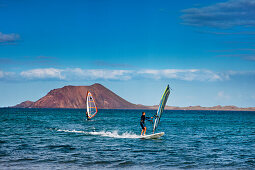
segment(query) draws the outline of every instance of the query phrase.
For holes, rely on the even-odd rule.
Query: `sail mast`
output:
[[[166,103],[168,99],[169,93],[170,95],[170,89],[168,84],[167,87],[160,101],[160,102],[157,112],[156,117],[154,123],[153,129],[153,133],[154,133],[159,124],[161,116],[164,110]]]

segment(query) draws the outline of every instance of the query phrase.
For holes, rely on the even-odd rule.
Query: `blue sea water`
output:
[[[100,110],[94,119],[90,121],[86,121],[85,116],[85,111],[76,109],[0,109],[0,169],[97,169],[112,168],[117,169],[121,168],[132,169],[153,169],[157,168],[166,169],[181,169],[185,168],[202,169],[214,168],[227,169],[255,169],[255,112],[219,111],[166,111],[164,112],[157,132],[165,132],[165,135],[159,139],[152,140],[139,139],[141,128],[139,124],[141,114],[141,110]],[[148,135],[152,130],[152,124],[147,121]],[[145,115],[149,116],[153,115],[155,111],[147,110]]]

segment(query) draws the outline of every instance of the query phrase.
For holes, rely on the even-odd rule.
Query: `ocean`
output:
[[[93,120],[87,121],[85,117],[85,110],[79,109],[24,109],[2,108],[0,111],[0,169],[102,169],[109,168],[118,169],[122,168],[129,169],[185,169],[183,168],[200,169],[255,169],[255,112],[229,111],[165,111],[162,116],[157,132],[165,132],[165,135],[159,139],[139,139],[141,128],[139,123],[142,110],[100,110]],[[146,121],[147,131],[148,135],[152,132],[152,124]],[[157,111],[149,110],[145,110],[147,116],[151,116]]]

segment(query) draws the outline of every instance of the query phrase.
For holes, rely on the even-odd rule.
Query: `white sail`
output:
[[[96,105],[95,100],[94,100],[92,95],[91,92],[88,91],[87,94],[87,117],[90,119],[94,117],[97,113],[97,109]]]

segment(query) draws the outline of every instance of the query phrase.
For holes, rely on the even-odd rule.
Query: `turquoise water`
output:
[[[139,123],[141,114],[141,110],[100,110],[93,121],[86,121],[84,110],[70,109],[0,109],[0,169],[53,169],[57,168],[62,169],[67,168],[72,169],[101,168],[113,168],[117,169],[122,168],[135,169],[139,168],[150,169],[160,168],[164,169],[195,168],[211,168],[236,169],[240,168],[251,169],[255,169],[255,112],[204,111],[164,111],[162,119],[157,132],[165,132],[165,134],[161,139],[153,140],[138,139],[141,129]],[[147,121],[148,134],[150,134],[152,129],[152,124]],[[146,111],[146,116],[153,115],[153,111]]]

